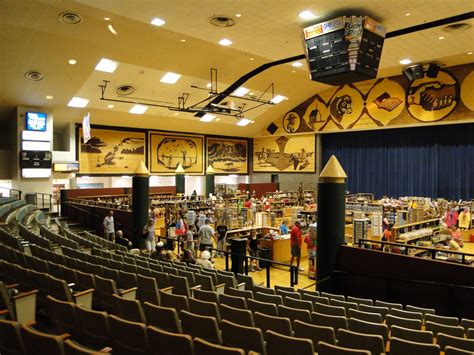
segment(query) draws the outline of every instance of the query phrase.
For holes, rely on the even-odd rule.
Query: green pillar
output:
[[[215,172],[212,166],[210,164],[206,170],[205,181],[206,187],[205,192],[206,192],[205,196],[208,197],[211,192],[214,196],[215,190],[215,179],[214,172]]]
[[[337,266],[339,247],[344,243],[345,225],[345,206],[346,174],[335,156],[331,156],[328,162],[319,175],[318,192],[318,222],[317,255],[316,269],[317,275],[317,289],[321,291],[334,292],[334,280],[331,279],[333,271]]]
[[[181,164],[179,164],[175,172],[175,180],[176,190],[176,194],[183,194],[184,196],[185,190],[185,172]]]
[[[132,208],[133,240],[132,242],[134,246],[143,249],[144,247],[144,241],[142,237],[142,231],[148,220],[149,198],[149,173],[143,161],[141,161],[136,170],[132,180]]]

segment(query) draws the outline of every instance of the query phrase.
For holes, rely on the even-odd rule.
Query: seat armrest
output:
[[[135,300],[136,297],[137,287],[132,287],[132,288],[124,290],[119,290],[119,295],[124,298],[130,300]]]
[[[245,290],[245,282],[244,282],[237,284],[237,289],[241,290]]]
[[[18,295],[13,296],[13,300],[15,300],[23,298],[33,296],[31,295],[35,295],[40,291],[36,290],[32,290],[27,292],[26,292],[18,294]]]
[[[108,347],[103,347],[105,348],[100,349],[100,353],[112,353],[112,348]]]
[[[201,290],[202,289],[202,285],[196,285],[190,288],[192,290]]]
[[[81,304],[84,308],[88,309],[92,309],[92,301],[94,289],[88,289],[88,290],[77,292],[73,294],[73,296],[77,305]]]
[[[5,316],[3,315],[9,314],[9,310],[7,309],[0,309],[0,316]]]
[[[219,294],[223,294],[225,293],[225,289],[226,285],[223,283],[219,284],[215,286],[215,291]]]
[[[9,289],[10,288],[18,288],[19,284],[17,283],[15,284],[5,285],[5,288]]]
[[[72,336],[68,333],[64,333],[59,335],[63,341],[66,340]]]
[[[159,290],[164,293],[171,294],[172,294],[173,288],[174,287],[170,286],[165,288],[159,289]]]

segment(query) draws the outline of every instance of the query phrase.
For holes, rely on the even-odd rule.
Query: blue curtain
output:
[[[385,130],[322,134],[323,167],[331,155],[335,155],[338,159],[348,175],[348,190],[352,192],[372,192],[378,197],[385,195],[396,197],[405,196],[443,197],[450,199],[470,199],[474,197],[474,124],[447,125]]]

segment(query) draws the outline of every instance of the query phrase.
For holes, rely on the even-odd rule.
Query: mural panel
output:
[[[203,147],[203,136],[185,135],[165,133],[150,133],[150,151],[150,172],[160,174],[174,174],[175,171],[180,163],[187,174],[203,174],[204,170]]]
[[[146,135],[144,132],[128,131],[96,128],[92,127],[91,131],[92,137],[85,145],[83,141],[82,129],[79,129],[79,137],[78,141],[80,145],[78,150],[79,170],[79,174],[132,174],[142,159],[146,163],[145,148],[145,139]]]
[[[229,174],[248,174],[248,144],[247,140],[243,139],[213,138],[207,138],[206,151],[207,162],[205,167],[212,165],[216,173]]]
[[[253,172],[281,172],[304,173],[315,172],[315,134],[307,135],[282,136],[278,137],[266,137],[254,138],[253,143]]]

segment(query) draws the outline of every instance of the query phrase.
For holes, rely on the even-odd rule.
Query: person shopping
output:
[[[304,271],[304,270],[301,266],[300,268],[301,250],[302,242],[301,225],[300,221],[296,221],[294,226],[292,228],[290,233],[291,251],[291,259],[290,264],[293,265],[293,262],[296,257],[296,262],[298,270],[300,271]]]
[[[147,251],[151,253],[155,248],[155,230],[154,221],[151,217],[148,221],[147,225],[144,226],[142,233],[145,240],[145,247]]]
[[[247,241],[247,248],[248,252],[251,257],[258,257],[258,247],[259,241],[256,235],[256,234],[255,230],[251,230],[250,235],[250,236]],[[250,259],[249,268],[249,272],[251,272],[255,271],[254,268],[254,264],[256,269],[256,270],[261,271],[262,269],[260,268],[258,263],[259,261],[255,259]]]

